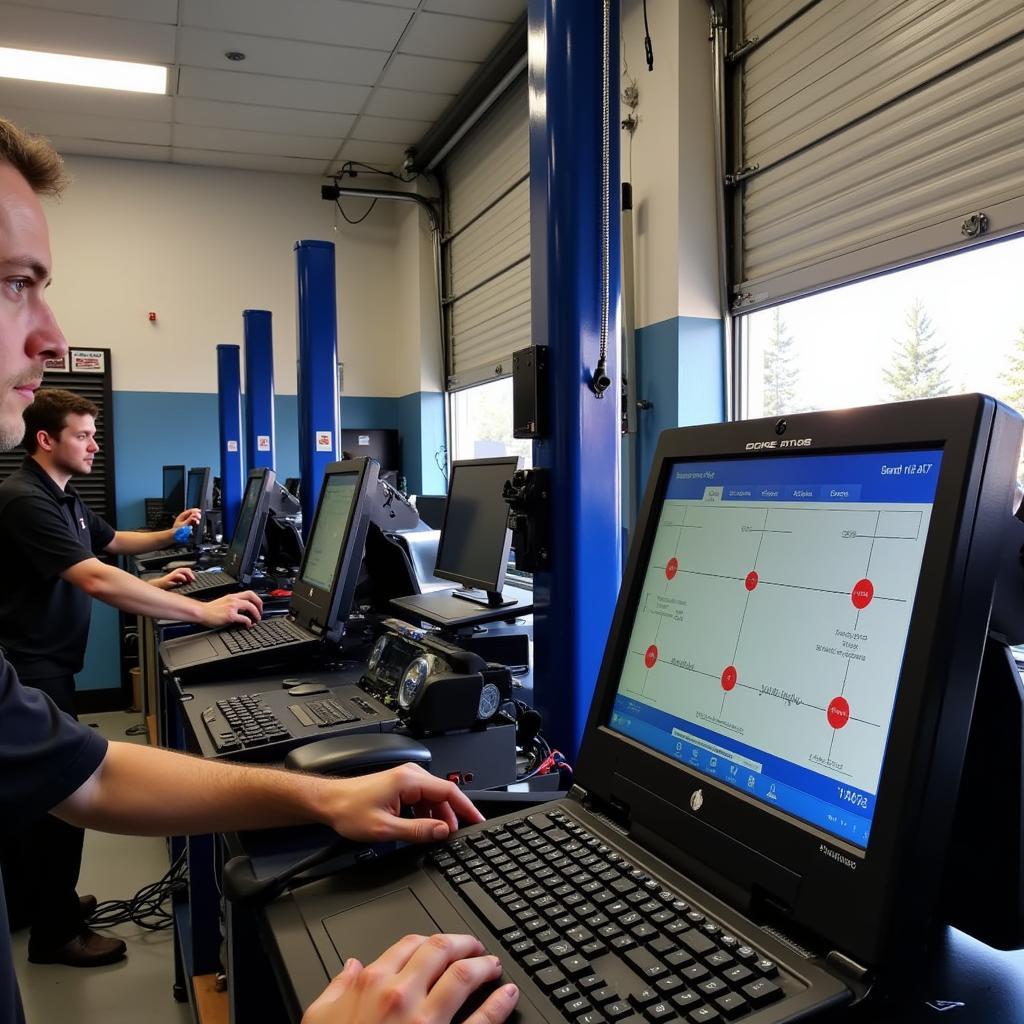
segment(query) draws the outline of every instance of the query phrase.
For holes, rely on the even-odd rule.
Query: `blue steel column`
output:
[[[335,249],[333,243],[313,240],[296,242],[298,293],[297,297],[299,458],[301,481],[301,498],[304,538],[308,539],[326,466],[336,459],[339,446],[339,408],[337,384],[337,332],[335,266]]]
[[[276,451],[275,446],[273,353],[272,344],[271,313],[265,310],[243,310],[245,356],[245,424],[246,454],[249,468],[275,468]]]
[[[534,464],[552,469],[552,570],[535,576],[535,703],[545,718],[545,734],[571,758],[576,754],[586,720],[619,588],[621,560],[619,479],[620,466],[618,357],[620,274],[618,103],[619,3],[611,0],[608,28],[610,67],[602,72],[603,3],[565,0],[528,0],[529,45],[532,321],[534,343],[549,345],[552,388],[551,438],[534,444]],[[590,389],[590,379],[598,362],[604,282],[600,264],[602,211],[606,212],[611,256],[607,276],[607,372],[613,383],[600,399]],[[607,162],[610,177],[602,188],[601,167]]]
[[[223,527],[225,540],[229,539],[236,523],[243,490],[245,477],[241,447],[241,383],[239,346],[222,344],[217,346],[218,388],[218,408],[220,443],[220,473],[224,523]]]

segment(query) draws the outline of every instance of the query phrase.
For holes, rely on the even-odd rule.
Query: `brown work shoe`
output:
[[[59,964],[76,967],[90,967],[106,965],[122,959],[126,954],[126,944],[121,940],[104,937],[88,928],[84,928],[81,932],[63,945],[46,948],[35,947],[30,941],[28,956],[29,961],[36,964]]]

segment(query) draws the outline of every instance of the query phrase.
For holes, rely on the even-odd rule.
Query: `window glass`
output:
[[[481,458],[508,455],[522,456],[524,468],[532,466],[532,441],[513,438],[512,379],[504,378],[452,393],[451,402],[453,460]]]

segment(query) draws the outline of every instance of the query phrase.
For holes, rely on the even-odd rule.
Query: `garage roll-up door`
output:
[[[448,229],[442,243],[446,268],[445,297],[449,388],[456,389],[511,373],[511,353],[530,344],[530,264],[529,131],[527,80],[524,72],[486,114],[444,162],[442,169],[447,191]]]
[[[735,59],[740,145],[736,202],[739,230],[733,274],[735,308],[741,311],[1024,229],[1024,73],[1024,5],[1017,0],[818,0],[744,0],[742,37],[762,40]]]

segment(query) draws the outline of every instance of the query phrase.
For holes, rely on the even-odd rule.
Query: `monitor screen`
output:
[[[165,514],[175,517],[184,509],[185,493],[185,466],[165,466],[162,473],[163,485],[163,501]]]
[[[262,493],[265,487],[265,478],[258,474],[249,477],[240,507],[238,517],[225,561],[239,564],[243,558],[248,537],[253,526],[253,522],[258,510]]]
[[[328,593],[333,587],[345,538],[349,533],[360,475],[359,471],[347,473],[328,473],[325,478],[318,509],[307,544],[301,577],[303,581]]]
[[[439,543],[435,575],[474,587],[495,591],[501,590],[511,535],[507,525],[508,507],[502,496],[504,483],[511,478],[518,465],[518,457],[457,461],[453,463],[443,526]]]
[[[867,848],[942,457],[938,449],[670,462],[652,545],[609,720],[610,728],[772,807],[863,848]]]
[[[203,470],[195,469],[190,469],[188,473],[185,504],[185,508],[201,508],[201,504],[203,500],[203,487],[205,474]]]

